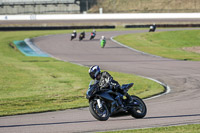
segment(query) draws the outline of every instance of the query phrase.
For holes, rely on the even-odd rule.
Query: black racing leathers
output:
[[[108,72],[105,71],[100,73],[101,75],[101,77],[98,84],[101,91],[101,89],[110,89],[114,91],[115,93],[116,91],[121,93],[122,95],[119,95],[114,98],[116,99],[119,106],[124,107],[124,106],[121,99],[122,99],[123,95],[126,95],[125,94],[123,90],[122,90],[119,83],[113,79],[113,78]]]
[[[113,90],[114,91],[120,92],[120,93],[128,98],[130,98],[130,97],[127,92],[127,90],[125,90],[122,88],[121,87],[119,83],[113,79],[113,78],[108,72],[105,71],[100,73],[101,75],[101,77],[99,81],[97,81],[98,83],[99,89],[108,89],[108,88]]]
[[[104,71],[105,72],[101,72],[101,77],[98,84],[99,84],[100,89],[105,88],[109,88],[113,90],[113,91],[120,90],[120,88],[121,88],[119,83],[113,79],[113,78],[108,72]]]
[[[116,98],[118,102],[119,105],[123,107],[121,100],[120,100],[123,95],[127,97],[127,100],[128,98],[131,102],[132,100],[132,99],[130,95],[128,95],[127,91],[121,88],[120,84],[116,81],[113,79],[113,78],[108,72],[105,71],[100,73],[101,75],[101,76],[100,80],[96,80],[97,83],[98,81],[98,85],[100,90],[103,89],[113,89],[111,90],[116,91],[122,94],[121,96],[117,96]]]

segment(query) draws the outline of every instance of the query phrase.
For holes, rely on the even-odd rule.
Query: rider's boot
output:
[[[126,96],[129,103],[132,103],[133,101],[133,99],[127,92]]]

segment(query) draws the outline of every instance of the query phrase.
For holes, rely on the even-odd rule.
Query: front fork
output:
[[[97,103],[99,108],[101,109],[102,108],[102,104],[100,99],[97,99]]]

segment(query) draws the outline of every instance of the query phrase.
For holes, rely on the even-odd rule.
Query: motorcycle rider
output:
[[[85,39],[85,31],[84,31],[80,33],[79,37],[79,41],[81,41],[84,37]]]
[[[100,44],[102,48],[104,48],[106,43],[106,39],[105,36],[102,36],[100,40]]]
[[[106,41],[106,40],[105,36],[102,36],[100,40],[101,41]]]
[[[95,36],[96,34],[96,32],[93,28],[93,32],[91,32],[91,35]]]
[[[77,35],[77,33],[75,29],[72,34],[74,34],[75,38]]]
[[[85,37],[85,31],[84,31],[80,33],[83,37],[84,39]]]
[[[150,26],[149,32],[152,32],[150,31],[155,32],[156,28],[156,24],[154,22],[154,24]]]
[[[93,28],[93,32],[91,32],[91,35],[90,40],[94,38],[96,36],[96,32]]]
[[[130,100],[131,102],[132,99],[130,95],[128,95],[127,90],[122,89],[119,83],[113,79],[113,77],[107,72],[106,71],[102,72],[101,71],[99,66],[95,65],[93,66],[91,66],[89,70],[89,74],[92,79],[96,81],[94,82],[97,83],[100,89],[104,88],[108,88],[113,90],[115,93],[116,91],[120,93],[122,95],[120,95],[115,98],[117,101],[119,105],[119,106],[124,107],[124,106],[121,100],[123,96],[126,96],[128,100]]]
[[[75,29],[71,35],[71,39],[72,41],[75,37],[76,39],[77,33]]]

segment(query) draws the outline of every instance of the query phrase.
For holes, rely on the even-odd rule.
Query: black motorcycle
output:
[[[143,101],[143,100],[136,96],[132,95],[132,99],[131,101],[128,99],[121,97],[121,100],[123,104],[123,106],[122,106],[118,103],[118,99],[120,95],[123,95],[121,93],[113,91],[110,89],[99,89],[98,84],[93,83],[91,82],[89,86],[88,90],[86,94],[86,98],[89,100],[89,109],[94,118],[101,121],[105,121],[109,119],[109,117],[119,114],[126,114],[130,115],[135,118],[142,118],[146,115],[147,111],[147,109],[145,104]],[[133,86],[133,83],[129,84],[126,84],[121,86],[122,88],[123,89],[127,91]]]
[[[156,28],[156,25],[151,25],[149,31],[150,32],[155,32]]]
[[[83,33],[80,33],[79,37],[79,41],[83,40],[84,37],[85,39],[85,32],[81,32]]]

